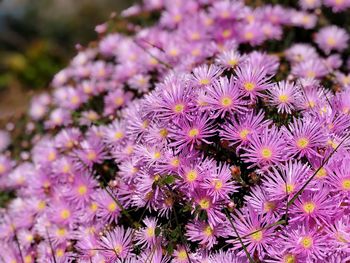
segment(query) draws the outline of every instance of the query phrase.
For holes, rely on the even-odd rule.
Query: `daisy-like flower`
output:
[[[323,232],[315,228],[311,228],[307,225],[302,224],[295,227],[288,227],[284,232],[284,236],[282,236],[282,243],[287,251],[293,253],[300,254],[306,256],[308,261],[313,262],[322,262],[327,253],[331,248],[328,244],[327,239]]]
[[[206,139],[216,135],[216,129],[213,124],[213,120],[207,114],[203,114],[195,117],[192,121],[184,120],[175,127],[170,130],[169,137],[172,141],[169,145],[171,147],[175,147],[177,153],[187,148],[191,151],[193,150],[194,146],[199,145],[203,142],[210,144],[210,142]]]
[[[271,171],[268,171],[263,184],[264,188],[269,194],[272,199],[277,200],[284,200],[285,197],[294,195],[298,191],[299,191],[305,181],[311,176],[309,166],[298,161],[290,161],[285,164],[274,167],[271,168]]]
[[[295,110],[297,99],[299,95],[300,97],[300,91],[298,87],[293,84],[295,83],[291,83],[284,81],[280,81],[272,87],[269,91],[269,104],[273,106],[276,106],[277,108],[278,113],[286,113],[291,114],[292,111]]]
[[[307,60],[303,62],[296,64],[292,66],[292,74],[298,77],[305,78],[317,79],[321,78],[325,76],[329,73],[329,71],[325,63],[320,58],[316,58],[316,59]]]
[[[95,198],[96,203],[97,207],[97,215],[101,221],[108,223],[117,222],[117,220],[120,214],[121,210],[117,203],[106,191],[100,190],[97,194]]]
[[[279,216],[277,209],[279,208],[280,204],[280,202],[272,198],[267,191],[260,187],[254,187],[249,194],[249,195],[245,197],[245,199],[255,211],[259,214],[266,214],[268,218],[269,217],[272,217],[277,219],[277,216]]]
[[[215,114],[211,117],[214,118],[219,117],[223,118],[227,112],[232,114],[234,112],[242,113],[246,110],[245,104],[246,104],[244,100],[242,100],[242,93],[235,84],[232,77],[229,81],[226,77],[222,77],[218,79],[220,80],[214,82],[213,85],[206,90],[206,94],[203,99],[205,109],[214,110]]]
[[[330,175],[329,174],[331,187],[330,189],[336,192],[338,192],[344,196],[350,196],[350,169],[349,165],[348,165],[350,161],[349,158],[344,158],[338,166],[335,166],[331,167],[333,168]]]
[[[201,184],[201,188],[206,190],[208,194],[212,196],[214,201],[219,200],[229,200],[229,195],[236,191],[237,188],[232,181],[232,177],[229,165],[225,164],[219,164],[214,167],[209,171],[209,175],[205,177],[203,182]]]
[[[144,248],[152,248],[156,243],[160,241],[160,238],[156,236],[157,221],[158,220],[154,218],[150,218],[146,217],[143,221],[143,222],[146,226],[142,228],[137,231],[135,235],[135,238],[137,241],[136,245],[139,245]]]
[[[204,65],[193,69],[193,73],[192,80],[193,85],[199,87],[206,87],[210,85],[220,76],[222,72],[221,68],[215,65]]]
[[[236,121],[236,118],[232,118],[228,121],[223,124],[219,132],[221,138],[226,140],[230,142],[230,145],[247,145],[250,141],[251,135],[254,133],[259,133],[266,127],[271,124],[271,120],[264,120],[264,113],[262,110],[255,114],[254,110],[238,116]]]
[[[245,56],[240,54],[236,49],[232,49],[223,52],[219,54],[215,60],[216,64],[220,65],[221,66],[226,69],[230,69],[234,68],[238,66],[244,61],[245,57]]]
[[[350,7],[350,1],[348,0],[324,0],[325,7],[326,6],[331,7],[333,12],[340,12],[345,10]]]
[[[308,191],[304,191],[299,198],[295,201],[293,205],[290,209],[290,211],[293,215],[290,220],[290,222],[303,222],[316,223],[314,222],[320,223],[329,222],[337,208],[336,204],[334,204],[334,200],[330,199],[329,192],[329,188],[323,188],[315,192]]]
[[[128,228],[125,231],[123,227],[117,227],[112,231],[108,232],[103,236],[101,238],[99,243],[101,248],[100,250],[102,255],[104,255],[110,262],[114,262],[120,259],[124,259],[131,255],[132,248],[131,244],[132,240],[132,230]]]
[[[265,168],[273,164],[278,164],[288,159],[288,155],[285,149],[285,140],[283,136],[276,127],[269,128],[265,127],[260,134],[254,132],[251,137],[251,141],[250,145],[245,148],[245,153],[241,155],[243,160],[248,163],[253,163],[249,166],[252,167],[257,166],[261,168]]]
[[[66,202],[62,200],[57,200],[57,201],[50,203],[49,216],[50,214],[50,220],[58,224],[65,225],[72,224],[76,218],[76,216],[77,210],[75,209]]]
[[[203,173],[204,173],[200,168],[202,164],[199,162],[191,160],[192,161],[186,160],[184,160],[184,161],[180,167],[178,172],[181,177],[182,177],[183,181],[185,187],[192,191],[196,189],[202,181],[203,179]],[[191,195],[191,192],[186,193],[190,195]]]
[[[239,67],[235,71],[236,75],[236,82],[239,88],[245,96],[249,98],[254,103],[258,97],[265,97],[264,91],[270,88],[269,79],[270,79],[267,75],[266,69],[254,66],[250,63],[246,63]]]
[[[75,177],[74,182],[71,186],[67,188],[64,194],[65,198],[71,202],[78,205],[80,207],[87,205],[89,202],[92,194],[97,185],[97,183],[94,179],[87,175],[83,175]]]
[[[74,154],[76,158],[80,161],[82,165],[89,167],[93,167],[93,164],[97,163],[99,164],[103,162],[103,160],[107,158],[107,154],[105,150],[104,146],[100,139],[94,136],[90,136],[87,140],[82,141],[80,145],[80,149],[78,149],[74,150]]]
[[[301,44],[293,44],[290,48],[285,51],[285,55],[287,59],[288,60],[293,63],[298,63],[312,59],[314,59],[318,57],[318,53],[314,47],[308,44],[304,44],[299,43]]]
[[[286,136],[287,144],[286,149],[291,155],[301,157],[305,156],[308,157],[317,156],[321,155],[317,152],[317,148],[326,146],[327,141],[327,137],[321,123],[317,121],[308,118],[304,118],[304,120],[295,118],[292,123],[288,124],[288,129],[282,129]]]
[[[149,104],[150,111],[156,114],[161,120],[168,121],[177,121],[184,118],[188,119],[190,118],[190,114],[193,110],[193,98],[190,91],[187,87],[185,80],[181,78],[176,78],[172,74],[170,77],[166,78],[163,84],[159,84],[158,89],[153,93],[146,98],[146,103]]]
[[[193,261],[194,259],[192,255],[189,251],[191,250],[186,246],[179,245],[175,251],[174,250],[173,257],[174,257],[173,260],[174,263],[188,263]]]
[[[212,227],[208,224],[205,222],[196,220],[192,222],[191,222],[186,225],[186,235],[188,239],[195,242],[199,242],[199,244],[209,249],[211,249],[217,242],[217,238],[220,237],[227,237],[228,235],[226,226],[223,224],[219,224],[213,227]]]
[[[267,217],[257,214],[251,206],[248,206],[236,212],[236,215],[233,216],[234,219],[233,222],[238,233],[246,247],[249,253],[252,255],[256,253],[259,258],[263,258],[265,254],[266,249],[272,244],[274,237],[274,227],[264,228],[272,223]],[[234,230],[230,229],[230,233],[235,239],[226,241],[233,244],[235,249],[240,249],[242,246],[236,235]],[[244,255],[244,251],[242,249],[239,253],[240,255]]]
[[[321,1],[319,0],[299,0],[299,4],[301,8],[305,10],[310,9],[315,9],[321,6]]]
[[[196,191],[198,192],[194,192],[194,198],[195,204],[200,210],[205,211],[208,217],[208,224],[212,227],[216,226],[216,225],[224,222],[226,218],[224,214],[221,211],[221,207],[218,202],[214,202],[212,197],[210,195],[203,191]]]
[[[327,54],[329,54],[332,50],[336,50],[340,52],[344,50],[348,45],[349,37],[348,33],[343,29],[333,25],[331,26],[325,27],[323,28],[316,34],[315,41],[320,48]]]

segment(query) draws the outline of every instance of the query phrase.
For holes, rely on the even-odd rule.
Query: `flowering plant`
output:
[[[350,191],[349,140],[350,78],[347,60],[349,34],[328,20],[327,13],[345,11],[350,5],[350,1],[299,1],[299,7],[246,4],[242,1],[215,0],[145,0],[142,5],[136,5],[123,12],[124,32],[113,33],[113,21],[97,26],[101,39],[87,48],[81,48],[68,67],[59,72],[52,81],[53,94],[43,94],[32,99],[25,130],[11,142],[7,133],[1,133],[0,182],[3,189],[15,191],[16,196],[1,213],[0,236],[2,247],[0,258],[5,262],[283,262],[347,262],[350,258],[349,195]],[[155,22],[149,26],[141,24],[140,16]],[[22,142],[20,152],[15,147],[18,141]]]

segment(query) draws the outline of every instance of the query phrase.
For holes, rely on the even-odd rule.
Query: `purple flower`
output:
[[[329,26],[323,28],[316,34],[315,41],[320,48],[327,54],[328,54],[333,50],[342,51],[348,46],[349,36],[347,32],[343,29],[336,26]]]
[[[214,118],[219,117],[223,118],[226,113],[231,113],[235,112],[242,113],[246,110],[246,102],[242,98],[243,95],[236,85],[232,77],[229,81],[226,77],[222,77],[217,81],[214,82],[212,86],[207,89],[206,94],[202,99],[204,104],[203,108],[210,110],[214,110],[215,114],[211,117]]]
[[[273,164],[278,164],[283,161],[287,160],[288,156],[285,150],[285,141],[284,136],[280,133],[276,127],[270,128],[265,127],[260,134],[256,133],[252,133],[250,145],[245,148],[245,153],[241,155],[244,161],[248,163],[254,163],[250,165],[251,167],[258,166],[262,168],[267,167]]]
[[[124,259],[131,255],[131,251],[132,249],[131,245],[132,239],[132,230],[128,228],[126,230],[122,227],[116,227],[113,231],[107,232],[101,239],[99,243],[101,248],[101,254],[105,256],[109,261],[113,262],[119,259]]]
[[[213,120],[211,120],[208,114],[204,114],[195,117],[192,121],[184,120],[175,127],[170,130],[169,138],[173,141],[168,145],[171,147],[176,147],[176,153],[188,148],[191,152],[194,146],[199,146],[202,142],[210,144],[210,142],[206,139],[216,135],[216,129],[213,124]]]
[[[263,97],[266,95],[262,92],[266,90],[270,87],[269,81],[265,68],[258,68],[249,63],[248,64],[244,64],[236,69],[235,72],[237,76],[236,78],[236,82],[239,88],[244,96],[249,97],[250,101],[255,102],[258,97]]]

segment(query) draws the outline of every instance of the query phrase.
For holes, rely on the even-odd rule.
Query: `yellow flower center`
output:
[[[64,228],[58,228],[56,232],[59,237],[61,237],[65,236],[66,232],[66,229]]]
[[[213,183],[215,190],[220,190],[223,186],[223,182],[222,181],[218,179],[214,179],[213,182]]]
[[[247,82],[244,84],[244,88],[248,91],[253,91],[255,88],[255,84],[251,82]]]
[[[184,107],[184,104],[176,104],[173,109],[175,113],[182,113],[184,109],[185,105]]]
[[[206,85],[210,84],[210,80],[208,78],[204,78],[199,81],[200,85]]]
[[[244,38],[247,40],[252,40],[254,37],[254,33],[250,31],[249,31],[244,34]]]
[[[117,97],[117,99],[116,97],[114,101],[117,106],[121,106],[124,102],[124,98],[122,97]]]
[[[161,153],[158,151],[154,153],[153,156],[154,159],[158,159],[161,158],[162,154],[161,156]]]
[[[212,236],[213,232],[213,230],[209,225],[205,227],[204,231],[203,231],[205,235],[209,237],[210,236]]]
[[[44,201],[39,201],[38,205],[38,209],[40,210],[44,210],[46,206],[46,202]]]
[[[179,54],[179,50],[175,48],[173,48],[169,51],[169,55],[173,57],[175,57]]]
[[[326,41],[329,46],[335,46],[336,45],[336,41],[333,37],[329,36],[331,37],[328,37]]]
[[[209,208],[210,206],[210,200],[206,198],[204,198],[200,200],[199,203],[200,207],[205,210]]]
[[[249,135],[250,131],[247,129],[242,129],[239,133],[239,135],[242,140],[246,140],[248,135]]]
[[[193,128],[189,130],[188,135],[188,136],[192,138],[198,136],[199,132],[200,131],[196,128]]]
[[[223,97],[221,100],[221,105],[225,107],[228,107],[232,105],[232,99],[229,97]]]
[[[108,206],[108,210],[111,212],[114,212],[115,211],[117,207],[115,202],[111,202]]]
[[[94,161],[97,157],[96,153],[93,151],[89,151],[87,155],[87,159],[91,161]]]
[[[256,232],[252,234],[251,233],[251,238],[255,241],[261,241],[263,237],[263,235],[262,231],[257,231],[259,232]]]
[[[123,247],[119,244],[117,244],[114,248],[114,252],[118,255],[120,255],[122,253],[123,249]]]
[[[296,141],[297,147],[301,149],[305,149],[309,144],[309,140],[305,137],[301,137],[303,138],[300,138]]]
[[[188,182],[193,182],[197,179],[198,175],[196,171],[195,170],[191,170],[186,174],[186,178]]]
[[[178,167],[180,162],[178,158],[176,157],[172,159],[170,163],[172,166],[177,167]]]
[[[191,39],[194,40],[198,40],[202,37],[201,36],[199,32],[193,32],[191,35]]]
[[[303,237],[301,240],[301,244],[304,248],[308,249],[313,245],[313,241],[311,237],[305,236],[307,237]]]
[[[315,78],[316,74],[314,71],[310,70],[309,69],[306,73],[306,76],[309,78]]]
[[[50,152],[48,156],[48,161],[54,161],[56,158],[56,153],[54,152]]]
[[[70,217],[71,213],[68,209],[63,209],[60,214],[61,218],[64,220],[68,219]]]
[[[323,167],[321,168],[320,168],[318,172],[317,172],[315,176],[317,176],[315,177],[320,179],[323,178],[327,176],[327,172],[325,168]]]
[[[231,36],[232,31],[229,29],[227,29],[222,32],[222,37],[227,38]]]
[[[281,96],[280,94],[278,98],[280,102],[284,103],[288,102],[289,98],[288,95],[284,94],[281,94]]]
[[[350,180],[348,177],[346,180],[345,178],[342,182],[342,188],[347,191],[350,191]]]
[[[30,255],[28,255],[24,257],[24,263],[31,263],[32,261],[32,256]]]
[[[284,256],[283,261],[285,263],[296,263],[296,259],[294,255],[290,254],[288,254]]]
[[[187,254],[185,250],[183,249],[182,249],[178,252],[178,256],[177,256],[180,261],[188,260],[187,259]]]
[[[151,238],[155,236],[155,228],[151,227],[150,227],[146,229],[146,233],[147,237]]]
[[[123,138],[124,137],[124,133],[120,131],[117,131],[114,135],[114,139],[117,140],[119,140]]]
[[[288,184],[288,183],[284,185],[283,184],[284,191],[288,194],[292,193],[294,190],[295,186],[292,184]]]
[[[310,214],[314,211],[316,207],[314,203],[315,202],[308,201],[310,202],[306,202],[303,206],[303,210],[307,213]]]
[[[59,249],[56,250],[56,256],[58,257],[62,257],[64,254],[64,250],[59,248]]]
[[[266,212],[273,211],[271,210],[275,209],[276,206],[274,202],[268,201],[264,203],[264,211]]]
[[[82,185],[78,187],[78,191],[79,195],[85,195],[87,192],[87,187],[84,185]]]
[[[2,164],[0,164],[0,174],[3,174],[6,170],[5,166]]]
[[[168,130],[165,128],[161,129],[160,129],[159,133],[162,138],[166,138],[168,134]]]
[[[271,149],[270,149],[267,147],[263,147],[261,151],[261,154],[264,159],[271,159],[272,155],[272,153]]]
[[[93,212],[95,212],[98,208],[98,207],[97,203],[93,202],[92,202],[90,206],[90,210]]]
[[[238,63],[238,60],[236,59],[229,59],[227,62],[227,64],[231,66],[231,67],[235,67]]]

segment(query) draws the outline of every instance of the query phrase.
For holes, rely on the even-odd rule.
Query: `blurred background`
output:
[[[5,118],[15,113],[25,111],[31,95],[46,89],[54,74],[65,66],[75,53],[75,43],[86,45],[98,37],[94,30],[95,26],[106,21],[112,12],[119,12],[132,4],[136,0],[0,0],[0,118]]]

